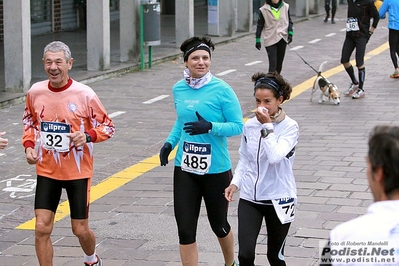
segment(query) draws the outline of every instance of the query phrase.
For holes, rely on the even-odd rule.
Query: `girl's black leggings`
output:
[[[285,266],[286,264],[284,258],[284,249],[286,238],[291,223],[282,224],[278,218],[271,201],[269,205],[260,204],[256,204],[240,198],[238,208],[238,233],[239,253],[238,257],[240,266],[254,266],[255,256],[255,250],[256,244],[261,227],[263,218],[265,219],[267,232],[267,257],[271,266]]]

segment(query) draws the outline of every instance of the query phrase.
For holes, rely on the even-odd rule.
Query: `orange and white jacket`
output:
[[[34,83],[27,94],[26,103],[23,119],[24,130],[22,140],[22,145],[26,148],[30,147],[35,148],[37,141],[38,143],[37,151],[39,159],[36,165],[36,173],[39,175],[59,180],[73,180],[85,178],[91,178],[93,174],[93,143],[104,141],[114,136],[115,128],[113,122],[108,116],[106,111],[95,92],[88,86],[76,81],[69,79],[68,84],[62,88],[55,89],[51,87],[48,80]],[[77,131],[86,132],[91,136],[92,142],[86,144],[82,147],[75,147],[72,141],[69,145],[69,151],[62,152],[52,149],[45,148],[46,145],[41,137],[41,123],[49,124],[47,122],[53,122],[64,123],[70,126],[70,132],[72,133]]]

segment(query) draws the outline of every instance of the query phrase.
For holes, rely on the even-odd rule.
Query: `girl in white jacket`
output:
[[[296,186],[292,168],[295,156],[295,147],[298,141],[299,129],[297,122],[287,116],[280,106],[283,102],[289,99],[293,88],[276,72],[273,73],[257,73],[252,76],[252,80],[255,84],[254,93],[257,108],[254,116],[245,123],[239,151],[240,158],[230,185],[225,190],[225,196],[228,201],[232,201],[234,192],[240,188],[240,198],[238,208],[238,220],[239,266],[253,266],[255,259],[255,247],[263,219],[265,219],[268,238],[267,244],[268,248],[267,256],[271,266],[280,265],[286,265],[284,259],[284,249],[286,238],[290,225],[294,218],[297,199]]]

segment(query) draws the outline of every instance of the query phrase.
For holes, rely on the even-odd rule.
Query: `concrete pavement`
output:
[[[98,243],[97,252],[103,259],[104,265],[173,266],[180,265],[176,227],[173,215],[172,182],[173,160],[165,167],[158,166],[158,152],[174,122],[175,116],[170,90],[174,83],[182,77],[183,65],[182,58],[160,63],[145,71],[113,76],[90,83],[113,118],[117,129],[115,137],[109,141],[95,145],[95,174],[93,181],[92,198],[98,198],[91,204],[90,225],[96,234]],[[285,253],[288,265],[317,265],[319,241],[327,238],[329,232],[335,225],[364,213],[372,199],[367,183],[365,159],[368,133],[372,127],[378,124],[397,124],[399,113],[397,101],[399,97],[398,80],[390,79],[389,75],[393,69],[386,43],[388,31],[383,20],[368,44],[366,66],[366,98],[358,100],[343,97],[339,106],[317,103],[317,96],[310,102],[310,87],[316,74],[293,51],[287,50],[282,74],[290,81],[294,88],[293,98],[282,106],[288,114],[300,124],[300,136],[294,168],[298,189],[299,205],[287,241]],[[33,218],[34,167],[25,164],[23,149],[20,144],[22,132],[21,118],[24,104],[18,104],[0,110],[0,123],[7,134],[10,144],[8,148],[0,152],[0,265],[38,265],[34,249],[34,231],[15,229]],[[344,37],[345,11],[342,7],[337,14],[337,24],[323,23],[323,17],[318,17],[295,24],[293,48],[311,65],[316,68],[324,61],[328,61],[324,75],[337,85],[342,94],[349,84],[349,79],[338,62]],[[257,71],[267,71],[267,59],[265,50],[257,51],[254,47],[254,36],[245,36],[216,47],[212,60],[211,72],[229,83],[236,90],[245,117],[249,117],[254,106],[250,77]],[[78,243],[70,229],[70,221],[68,216],[56,223],[52,238],[55,251],[54,265],[81,265],[83,255]],[[223,265],[222,254],[207,222],[206,212],[202,210],[198,231],[198,241],[200,266]],[[256,265],[267,265],[265,228],[262,228],[258,241]],[[235,233],[237,232],[237,208],[238,194],[229,209],[229,219]],[[228,142],[234,167],[238,160],[239,137],[234,137]],[[162,100],[147,103],[152,99],[165,94]]]

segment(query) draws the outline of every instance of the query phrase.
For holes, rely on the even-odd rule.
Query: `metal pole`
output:
[[[152,66],[152,55],[153,47],[151,46],[149,46],[149,55],[148,53],[149,59],[148,64],[148,68],[151,68]]]
[[[145,69],[144,54],[144,16],[144,9],[143,5],[140,5],[140,42],[140,62],[141,70],[143,70]]]

